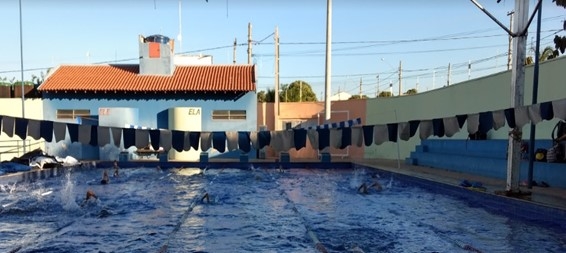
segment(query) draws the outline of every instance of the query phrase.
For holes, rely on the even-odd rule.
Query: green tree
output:
[[[264,90],[260,91],[257,94],[257,101],[261,103],[264,102],[266,102],[266,93],[267,95],[266,91],[262,91]]]
[[[389,91],[381,91],[378,95],[378,97],[392,97],[392,93]]]
[[[417,94],[419,92],[414,88],[412,89],[407,90],[404,94],[407,95]]]
[[[290,84],[283,84],[279,93],[279,102],[316,102],[317,100],[316,95],[313,91],[310,85],[306,82],[300,80],[296,80]],[[266,91],[261,91],[257,93],[257,98],[258,102],[275,102],[275,89],[269,89]]]
[[[261,91],[257,93],[257,96],[258,102],[275,102],[275,90],[273,89],[269,89],[266,91]],[[281,102],[282,95],[281,97],[281,93],[279,96]]]
[[[368,99],[368,96],[362,94],[361,96],[357,94],[358,95],[353,95],[347,100],[362,99]]]
[[[285,102],[316,102],[317,100],[316,95],[313,91],[311,87],[307,82],[300,80],[296,80],[290,84],[286,84],[282,85],[282,90],[280,94],[280,101]]]
[[[566,50],[566,36],[562,36],[556,35],[553,42],[554,42],[555,46],[554,57],[558,57],[559,53],[564,54]],[[564,0],[553,0],[557,6],[561,7],[566,8],[566,1]],[[566,21],[563,21],[563,25],[562,30],[566,30]]]

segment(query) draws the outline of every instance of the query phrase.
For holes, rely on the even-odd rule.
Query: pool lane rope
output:
[[[427,226],[436,234],[440,237],[458,247],[464,250],[475,253],[484,253],[470,244],[469,244],[459,240],[451,238],[443,233],[441,230],[434,226],[420,222],[417,222],[422,226]]]
[[[203,201],[206,197],[208,200],[208,193],[205,188],[200,194],[195,195],[186,211],[183,214],[169,235],[167,239],[163,245],[160,248],[158,252],[160,253],[164,253],[168,251],[168,246],[170,241],[173,237],[180,229],[182,225],[186,220],[194,208],[198,203]],[[224,168],[220,170],[220,171],[214,178],[210,180],[209,185],[212,184],[215,179],[223,172]],[[206,170],[208,169],[207,167],[203,170],[202,174],[204,177]]]
[[[303,222],[303,226],[305,227],[307,234],[311,240],[314,244],[315,247],[319,252],[324,253],[328,253],[328,252],[324,245],[320,241],[307,220],[299,211],[295,204],[289,197],[286,191],[282,189],[280,189],[281,194],[288,203],[292,205],[292,209],[295,213]],[[279,170],[280,172],[284,172],[283,171],[280,167]],[[278,182],[275,183],[279,186]]]

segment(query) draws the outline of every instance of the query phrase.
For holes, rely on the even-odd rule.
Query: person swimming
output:
[[[101,184],[105,185],[103,184],[107,184],[109,183],[109,179],[108,172],[106,169],[104,169],[102,178],[101,183]]]
[[[86,194],[85,201],[87,201],[91,199],[98,199],[98,198],[94,192],[94,190],[93,192],[90,188],[89,190],[87,190]]]
[[[209,203],[210,203],[210,200],[208,192],[205,192],[204,196],[201,198],[201,203],[202,201],[203,203],[206,198],[206,202]]]
[[[93,190],[89,189],[88,189],[86,193],[85,199],[83,201],[81,205],[82,208],[87,202],[89,202],[91,200],[98,200],[98,198],[96,194],[95,194]]]
[[[381,191],[383,188],[379,182],[375,181],[374,182],[368,185],[368,184],[364,182],[363,184],[358,187],[358,193],[365,194],[369,194],[370,189],[373,189],[377,191]]]
[[[115,177],[119,177],[119,167],[117,161],[115,160],[113,164],[114,172],[113,176]]]

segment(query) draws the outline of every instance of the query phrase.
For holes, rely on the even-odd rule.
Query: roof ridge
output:
[[[176,66],[175,71],[172,76],[150,75],[138,75],[139,64],[69,64],[67,65],[58,65],[39,88],[41,92],[60,91],[114,91],[147,92],[203,92],[252,91],[256,90],[255,65],[249,64],[198,65]]]

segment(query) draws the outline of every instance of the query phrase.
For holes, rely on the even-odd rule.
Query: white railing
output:
[[[26,146],[25,151],[28,152],[37,148],[40,148],[43,141],[40,141],[32,143],[31,140],[4,140],[0,142],[0,161],[10,160],[15,157],[19,157],[24,154],[24,146]]]

